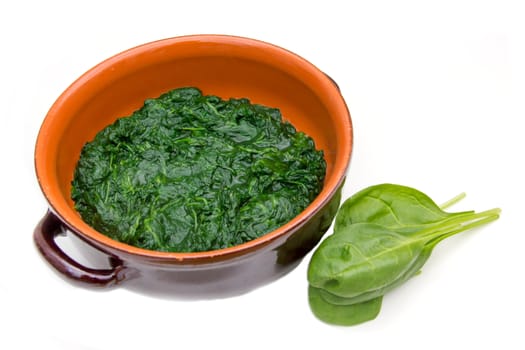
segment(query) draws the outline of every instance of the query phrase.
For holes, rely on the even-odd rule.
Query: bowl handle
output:
[[[81,265],[66,254],[56,243],[56,237],[59,235],[65,235],[66,230],[62,222],[49,210],[35,228],[33,236],[35,244],[40,252],[47,262],[63,275],[75,281],[81,281],[96,286],[107,286],[121,282],[125,277],[125,267],[120,259],[113,257],[110,258],[112,269],[94,269]]]

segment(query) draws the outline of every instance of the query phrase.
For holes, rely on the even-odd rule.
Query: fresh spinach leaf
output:
[[[344,226],[356,223],[376,223],[394,230],[399,233],[408,234],[419,231],[435,224],[455,217],[472,215],[472,211],[453,213],[446,212],[427,195],[410,187],[392,184],[380,184],[363,189],[345,201],[341,206],[334,224],[334,230],[339,230]]]
[[[376,224],[368,223],[360,223],[347,226],[343,232],[339,232],[325,239],[312,257],[308,277],[310,285],[323,289],[333,294],[347,298],[353,297],[389,286],[407,271],[419,256],[427,241],[423,239],[415,239],[402,235]]]
[[[383,184],[370,187],[359,192],[347,200],[339,209],[334,226],[334,233],[323,241],[312,256],[308,269],[309,293],[315,293],[316,308],[325,307],[343,313],[345,308],[353,305],[357,311],[359,305],[381,297],[387,292],[403,283],[408,279],[417,274],[430,256],[433,249],[439,242],[448,237],[495,220],[499,217],[500,209],[494,209],[478,213],[471,211],[448,213],[442,209],[460,200],[460,195],[441,207],[420,191],[404,186],[389,184]],[[323,315],[323,311],[315,310],[315,315]]]
[[[316,317],[325,322],[331,324],[343,326],[351,326],[375,319],[380,312],[382,301],[382,296],[359,303],[344,305],[337,305],[326,301],[320,290],[310,286],[308,295],[310,308]]]

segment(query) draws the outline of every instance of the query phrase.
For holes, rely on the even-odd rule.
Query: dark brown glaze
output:
[[[56,243],[56,237],[65,233],[63,223],[52,213],[48,211],[35,228],[33,237],[36,246],[46,261],[65,277],[75,281],[85,282],[91,285],[98,286],[109,286],[119,282],[124,278],[122,261],[115,257],[111,257],[110,261],[112,262],[113,268],[109,269],[94,269],[81,265],[69,257]]]

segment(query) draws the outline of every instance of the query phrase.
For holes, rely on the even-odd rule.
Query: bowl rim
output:
[[[84,239],[101,248],[147,259],[184,263],[204,263],[243,255],[265,246],[282,237],[286,237],[300,228],[311,218],[317,214],[332,198],[342,185],[345,179],[353,149],[353,128],[350,113],[339,88],[332,79],[307,60],[296,54],[284,48],[261,40],[232,35],[214,34],[192,34],[161,39],[138,45],[116,54],[100,62],[81,75],[62,92],[53,104],[46,115],[39,130],[35,147],[34,163],[37,180],[51,211],[69,228],[80,235]],[[334,168],[334,174],[331,178],[336,180],[327,183],[313,201],[297,216],[282,226],[257,238],[241,244],[221,249],[198,252],[167,252],[144,249],[115,240],[94,229],[82,220],[79,214],[70,207],[65,200],[61,201],[56,199],[62,197],[60,191],[49,184],[47,176],[40,168],[45,166],[40,156],[44,149],[45,138],[49,134],[48,130],[53,124],[51,120],[55,114],[59,113],[61,105],[79,88],[93,77],[109,69],[115,64],[132,56],[143,54],[151,50],[162,49],[163,47],[191,41],[256,47],[256,49],[268,51],[276,55],[285,56],[314,76],[328,93],[338,97],[336,101],[338,113],[343,113],[342,119],[348,136],[342,144],[341,160],[337,162],[338,166]]]

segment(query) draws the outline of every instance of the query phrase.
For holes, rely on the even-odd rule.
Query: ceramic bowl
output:
[[[35,164],[37,179],[50,208],[34,231],[34,240],[43,257],[64,276],[89,285],[108,286],[114,284],[191,295],[224,295],[242,293],[274,280],[294,268],[319,241],[330,225],[340,203],[340,194],[351,157],[353,135],[350,115],[344,100],[335,82],[308,61],[289,51],[268,43],[247,38],[221,35],[193,35],[160,40],[135,47],[111,57],[92,68],[70,85],[53,104],[43,122],[36,141]],[[107,125],[141,107],[145,99],[154,98],[169,90],[185,86],[196,86],[206,94],[213,94],[224,98],[245,97],[256,103],[279,108],[285,118],[299,130],[306,132],[324,152],[327,164],[327,173],[323,190],[303,212],[285,225],[261,237],[240,245],[224,249],[192,253],[171,253],[145,250],[113,240],[92,228],[80,218],[70,197],[71,181],[82,146]],[[79,239],[87,249],[95,249],[110,262],[109,268],[95,269],[75,259],[57,244],[57,236],[63,234]]]

